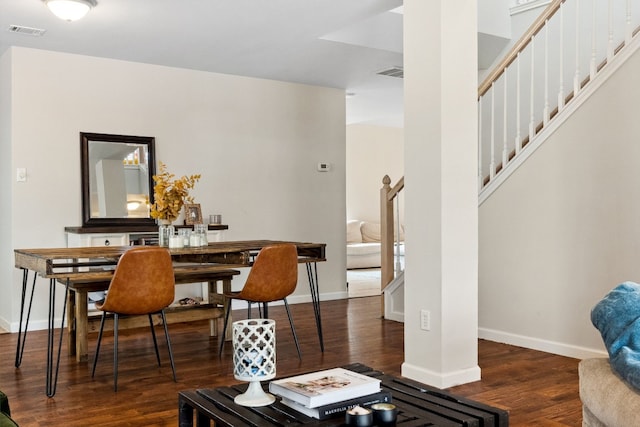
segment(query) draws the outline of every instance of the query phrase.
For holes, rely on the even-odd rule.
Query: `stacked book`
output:
[[[325,419],[337,415],[343,414],[349,409],[355,406],[367,407],[376,403],[391,403],[391,393],[380,389],[380,380],[342,368],[336,368],[272,381],[269,385],[269,391],[274,394],[280,396],[283,404],[308,416],[319,419]]]

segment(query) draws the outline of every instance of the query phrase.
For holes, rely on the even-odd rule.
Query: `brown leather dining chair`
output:
[[[118,367],[118,321],[120,315],[148,315],[158,364],[160,367],[160,358],[155,331],[153,323],[152,314],[161,314],[174,380],[177,381],[174,362],[164,309],[173,302],[175,294],[175,281],[171,255],[166,248],[147,246],[141,246],[129,249],[122,255],[117,264],[103,304],[96,303],[96,308],[103,311],[101,321],[96,351],[92,371],[92,378],[94,377],[99,354],[105,321],[108,312],[113,314],[114,348],[113,375],[114,379],[114,391],[117,391]]]
[[[268,303],[282,300],[286,310],[299,358],[301,358],[301,354],[298,340],[288,303],[286,298],[295,291],[297,285],[298,271],[298,258],[296,245],[291,244],[280,244],[265,247],[261,249],[255,259],[243,288],[237,292],[224,293],[225,299],[225,309],[226,313],[222,335],[220,339],[219,355],[222,354],[231,308],[232,299],[244,300],[248,302],[248,317],[251,318],[251,303],[262,303],[261,316],[268,317]]]

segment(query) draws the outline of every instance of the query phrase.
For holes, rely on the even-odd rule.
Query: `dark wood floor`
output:
[[[148,426],[177,425],[177,392],[186,389],[211,387],[237,382],[232,375],[231,345],[227,345],[221,358],[217,356],[218,340],[209,337],[207,323],[171,325],[170,330],[178,374],[178,383],[173,383],[163,338],[159,340],[164,366],[157,368],[151,336],[146,329],[122,331],[120,343],[120,361],[119,392],[113,393],[112,370],[112,336],[105,336],[95,379],[90,378],[90,363],[77,364],[64,349],[56,395],[52,399],[45,396],[45,367],[46,331],[29,332],[22,366],[16,370],[14,363],[17,334],[0,334],[0,389],[9,396],[13,416],[21,426]],[[320,352],[310,303],[294,305],[292,309],[304,357],[299,362],[283,308],[271,307],[269,315],[277,321],[277,369],[280,376],[360,362],[390,374],[399,375],[403,358],[403,324],[379,318],[379,296],[321,303],[326,347],[324,354]],[[581,426],[581,409],[578,392],[577,360],[482,340],[479,344],[479,363],[482,370],[482,381],[455,387],[454,393],[509,410],[512,426]],[[90,336],[90,347],[93,351],[96,336]],[[242,319],[246,312],[233,313]]]

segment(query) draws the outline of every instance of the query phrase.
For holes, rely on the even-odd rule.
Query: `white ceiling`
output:
[[[402,65],[402,15],[392,11],[402,5],[402,0],[97,0],[98,4],[84,19],[74,22],[62,21],[51,14],[41,0],[0,0],[0,56],[12,45],[154,64],[339,88],[355,95],[346,98],[347,123],[367,123],[391,126],[403,126],[402,79],[376,75],[379,70]],[[12,33],[7,30],[11,24],[47,30],[41,37]]]

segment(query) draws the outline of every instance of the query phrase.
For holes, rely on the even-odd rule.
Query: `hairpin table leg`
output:
[[[319,292],[319,288],[317,272],[317,262],[311,263],[306,263],[306,265],[311,295],[314,312],[321,351],[324,352],[324,347],[320,308]]]
[[[37,275],[34,271],[33,282],[30,295],[26,318],[23,331],[23,320],[25,307],[28,278],[28,269],[22,269],[23,271],[21,305],[18,336],[16,351],[15,366],[16,368],[20,367],[22,360],[26,338],[33,299],[34,291]]]
[[[59,370],[62,340],[64,333],[64,325],[66,313],[67,301],[67,295],[69,291],[69,287],[68,280],[65,286],[65,291],[58,347],[56,359],[55,373],[53,369],[54,356],[55,320],[55,293],[56,279],[50,279],[49,300],[48,338],[47,349],[47,362],[46,385],[46,393],[49,398],[55,395]]]

